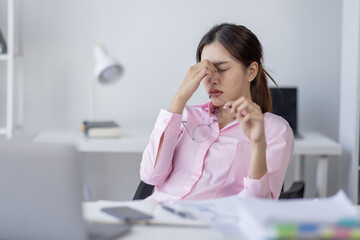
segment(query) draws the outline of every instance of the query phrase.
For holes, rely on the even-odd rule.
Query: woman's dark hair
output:
[[[256,62],[259,67],[257,75],[253,81],[251,82],[250,89],[252,100],[261,107],[262,113],[268,112],[272,112],[272,103],[270,91],[267,80],[267,76],[277,85],[273,78],[267,73],[262,64],[263,53],[262,46],[255,34],[245,27],[241,25],[222,23],[224,24],[217,25],[213,27],[204,35],[199,44],[197,49],[196,58],[197,62],[201,62],[201,56],[204,46],[212,43],[218,41],[230,54],[247,68],[251,63]]]

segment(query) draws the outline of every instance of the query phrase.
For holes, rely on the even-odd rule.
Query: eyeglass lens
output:
[[[191,133],[188,128],[186,126],[186,121],[182,122],[184,126],[184,127],[193,140],[199,142],[203,142],[210,138],[212,131],[211,125],[215,122],[215,120],[208,124],[200,124],[195,127]],[[214,114],[217,118],[217,122],[221,124],[226,124],[233,120],[233,115],[230,108],[225,108],[219,107],[215,110]],[[220,98],[214,94],[210,94],[210,96],[208,97],[214,96],[225,104],[225,101],[224,101]]]

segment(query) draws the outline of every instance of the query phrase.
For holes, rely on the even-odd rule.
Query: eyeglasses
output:
[[[193,129],[189,129],[186,125],[187,121],[182,121],[182,123],[186,131],[190,136],[192,140],[200,143],[205,141],[211,137],[212,133],[212,129],[211,125],[216,122],[220,124],[227,124],[233,120],[233,115],[230,108],[221,108],[217,107],[214,113],[216,117],[216,119],[214,119],[209,123],[200,124],[196,125]],[[210,99],[212,95],[224,103],[226,102],[214,94],[210,94]]]

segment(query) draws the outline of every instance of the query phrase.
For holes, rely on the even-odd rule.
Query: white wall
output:
[[[229,22],[245,25],[255,33],[263,44],[265,55],[265,65],[279,84],[285,86],[291,85],[299,87],[299,129],[310,129],[319,131],[337,140],[338,134],[341,21],[341,1],[333,0],[275,0],[229,1],[201,0],[197,1],[183,0],[170,1],[150,0],[135,1],[105,0],[34,0],[30,1],[20,0],[21,42],[23,57],[23,70],[25,93],[24,129],[29,135],[43,130],[67,127],[74,129],[88,116],[88,84],[93,78],[93,65],[92,46],[98,42],[104,43],[108,50],[124,65],[125,73],[121,81],[112,87],[98,86],[96,104],[98,119],[114,119],[125,128],[137,125],[150,129],[161,107],[166,109],[181,82],[189,66],[195,64],[195,53],[198,42],[204,33],[216,23]],[[315,161],[307,161],[307,177],[311,183],[315,183]],[[201,87],[189,103],[202,103],[208,100]],[[329,180],[330,194],[337,189],[337,179],[331,177]],[[337,159],[332,159],[330,166],[330,177],[337,171]],[[309,186],[306,193],[313,196],[315,189]]]

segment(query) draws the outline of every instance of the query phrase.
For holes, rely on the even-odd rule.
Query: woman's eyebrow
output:
[[[222,61],[220,62],[216,62],[212,64],[216,67],[218,67],[220,65],[225,64],[230,62],[226,61]]]

